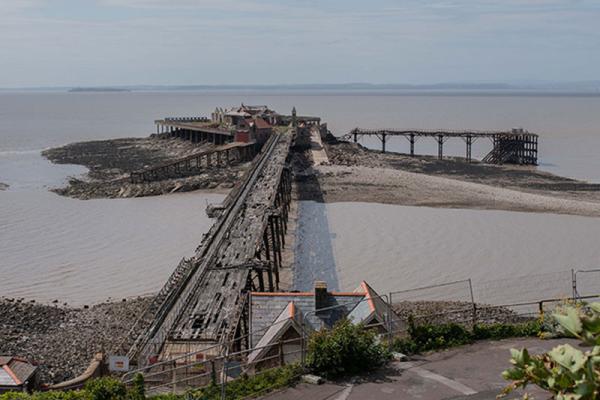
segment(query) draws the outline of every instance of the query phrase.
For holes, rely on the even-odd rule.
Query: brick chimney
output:
[[[315,311],[320,314],[319,310],[328,307],[328,297],[327,286],[326,282],[322,281],[316,281],[314,286],[315,306]]]

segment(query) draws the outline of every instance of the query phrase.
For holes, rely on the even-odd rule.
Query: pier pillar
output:
[[[386,151],[386,134],[384,133],[382,133],[381,142],[382,140],[382,153],[385,153]]]
[[[353,134],[354,138],[354,143],[357,143],[357,133],[356,132]]]
[[[442,135],[438,135],[437,139],[438,145],[438,159],[440,159],[440,161],[443,157],[443,148],[444,138]]]
[[[271,235],[271,239],[273,254],[273,262],[275,277],[275,286],[276,290],[279,290],[279,268],[281,264],[280,255],[276,235],[276,231],[274,225],[274,217],[270,215],[269,220],[269,224]]]
[[[471,162],[472,156],[472,136],[470,135],[469,134],[466,138],[466,158],[467,162]]]
[[[266,291],[265,290],[264,279],[262,270],[256,270],[259,282],[259,290],[262,292]]]
[[[263,244],[265,252],[266,259],[267,261],[271,261],[270,253],[270,249],[267,230],[265,230],[263,234]],[[269,291],[272,292],[274,291],[273,275],[272,271],[272,267],[273,263],[269,262],[270,267],[268,271],[268,277]]]
[[[415,139],[415,135],[414,134],[410,134],[409,140],[410,142],[410,155],[413,156],[414,156]]]
[[[161,125],[157,124],[156,123],[157,135],[160,134],[160,126]]]

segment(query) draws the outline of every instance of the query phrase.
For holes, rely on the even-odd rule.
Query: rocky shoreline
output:
[[[54,163],[83,165],[90,171],[82,177],[71,177],[66,187],[52,189],[54,193],[84,200],[98,198],[121,198],[150,196],[197,190],[201,190],[225,193],[240,179],[249,164],[245,163],[224,168],[208,168],[196,175],[143,183],[131,183],[127,178],[131,172],[176,160],[198,152],[213,149],[213,144],[195,143],[177,138],[170,138],[158,135],[152,135],[146,138],[128,138],[72,143],[64,146],[43,151],[42,155]]]
[[[507,324],[518,323],[532,320],[533,318],[521,315],[505,307],[500,307],[483,304],[476,304],[475,311],[472,303],[461,301],[403,301],[393,304],[393,310],[397,314],[401,321],[407,321],[412,317],[416,325],[427,324],[437,325],[436,324],[456,323],[468,326],[472,326],[474,322],[478,324],[492,324],[503,323]]]
[[[135,322],[152,301],[153,297],[139,297],[132,299],[124,299],[118,302],[108,302],[81,308],[73,308],[58,304],[46,305],[20,299],[0,298],[0,354],[24,357],[40,365],[41,381],[48,384],[61,382],[75,377],[83,373],[97,352],[115,353]]]

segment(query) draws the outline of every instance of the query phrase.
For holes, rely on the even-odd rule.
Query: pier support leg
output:
[[[269,223],[271,234],[271,239],[273,254],[273,264],[275,276],[275,286],[276,290],[279,290],[279,269],[281,262],[279,258],[280,253],[279,252],[276,234],[276,231],[274,225],[274,218],[272,215],[269,219]]]
[[[410,134],[410,139],[409,137],[410,145],[410,155],[413,156],[414,156],[415,140],[415,136],[414,134]]]
[[[466,161],[470,163],[472,159],[472,135],[471,137],[470,135],[466,137]]]
[[[354,143],[357,143],[357,133],[354,133],[353,137],[354,135]]]
[[[438,146],[438,159],[440,159],[440,161],[443,157],[443,149],[444,137],[441,135],[440,134],[437,138]]]
[[[259,289],[262,293],[263,292],[265,291],[264,278],[263,274],[263,270],[262,269],[260,270],[256,270],[256,271],[258,277],[259,285]]]
[[[267,231],[266,229],[263,235],[263,243],[265,251],[266,259],[267,261],[271,261],[270,253],[270,249]],[[272,292],[274,291],[272,268],[270,268],[268,272],[269,291]],[[270,264],[271,266],[275,263],[271,262]]]
[[[386,135],[387,134],[383,133],[381,138],[382,144],[382,153],[385,153],[386,151]]]

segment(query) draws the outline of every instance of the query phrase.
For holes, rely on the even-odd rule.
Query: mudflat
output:
[[[322,200],[326,202],[356,201],[418,206],[483,209],[555,213],[588,216],[600,216],[600,184],[593,184],[540,171],[533,167],[485,164],[477,162],[469,163],[459,158],[447,158],[442,160],[425,156],[414,157],[397,153],[383,153],[365,148],[358,144],[334,141],[325,145],[329,160],[328,164],[315,166],[313,170],[318,187],[308,187],[304,199],[311,199],[310,193],[320,191]]]
[[[130,173],[176,160],[199,152],[213,149],[214,145],[207,143],[195,143],[177,138],[167,138],[155,135],[145,138],[125,138],[72,143],[61,147],[46,150],[41,154],[56,164],[75,164],[84,166],[90,170],[84,177],[71,177],[66,187],[51,189],[58,194],[81,199],[136,197],[157,195],[178,192],[192,191],[200,189],[217,193],[226,193],[245,172],[248,162],[225,168],[209,168],[196,175],[151,182],[132,183],[127,180]]]

